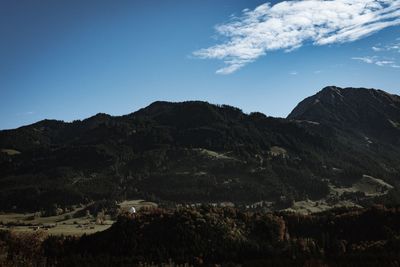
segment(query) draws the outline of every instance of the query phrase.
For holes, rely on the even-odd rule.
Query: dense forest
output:
[[[379,90],[327,87],[315,95],[302,101],[286,119],[268,117],[258,112],[247,114],[235,107],[192,101],[178,103],[156,102],[136,112],[123,116],[100,114],[84,120],[68,123],[52,120],[45,120],[13,130],[0,131],[0,211],[45,212],[51,208],[71,209],[73,205],[85,204],[105,199],[116,201],[128,199],[144,199],[162,203],[211,203],[229,201],[239,205],[245,205],[263,201],[275,202],[277,209],[289,206],[293,201],[331,199],[332,186],[349,188],[358,183],[366,175],[386,182],[391,190],[385,197],[379,191],[374,195],[370,191],[348,192],[340,197],[361,206],[372,203],[396,203],[400,181],[400,127],[400,97]],[[286,203],[277,203],[284,198]]]
[[[368,209],[338,209],[311,215],[277,212],[273,213],[245,212],[231,208],[218,208],[207,206],[197,208],[184,208],[175,210],[153,209],[145,210],[133,215],[121,214],[117,222],[108,230],[94,234],[80,237],[64,236],[48,236],[42,232],[35,232],[31,234],[20,234],[10,231],[0,232],[0,266],[155,266],[161,264],[165,266],[400,266],[400,209],[381,206],[375,206]]]

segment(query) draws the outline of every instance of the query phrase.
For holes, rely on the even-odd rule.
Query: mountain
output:
[[[355,134],[369,138],[374,138],[395,144],[399,144],[400,130],[400,96],[390,94],[380,90],[357,88],[347,88],[343,89],[333,86],[325,88],[313,96],[307,98],[300,102],[292,112],[288,115],[288,119],[303,120],[313,121],[332,126],[339,129],[351,132]]]
[[[145,108],[124,116],[112,116],[101,113],[85,120],[68,123],[52,120],[46,120],[16,129],[0,131],[0,210],[27,210],[34,211],[56,207],[68,208],[73,205],[105,199],[118,201],[143,198],[167,205],[186,203],[202,203],[233,202],[238,205],[247,205],[255,203],[272,203],[272,208],[278,209],[292,206],[294,201],[319,200],[331,203],[351,200],[357,205],[365,205],[381,201],[392,201],[400,181],[400,151],[396,145],[400,136],[397,126],[399,120],[399,97],[377,90],[328,87],[315,95],[302,101],[286,119],[272,118],[260,113],[245,114],[240,109],[226,105],[214,105],[199,101],[190,101],[178,103],[156,101]]]
[[[400,179],[395,167],[400,150],[399,146],[400,142],[400,97],[381,90],[358,88],[342,88],[331,86],[325,88],[313,96],[307,98],[300,102],[288,116],[289,120],[312,121],[331,128],[338,140],[342,143],[347,143],[358,155],[367,155],[382,168],[381,173],[386,171],[390,173],[389,177],[395,177],[393,183]]]

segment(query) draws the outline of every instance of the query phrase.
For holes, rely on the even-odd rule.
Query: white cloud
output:
[[[383,49],[382,48],[373,46],[372,49],[373,50],[376,52],[382,51]]]
[[[325,45],[339,43],[351,42],[374,33],[387,27],[400,24],[400,0],[297,0],[293,1],[285,1],[272,5],[268,3],[263,4],[252,10],[244,9],[242,17],[236,17],[227,23],[216,26],[217,33],[226,39],[222,43],[193,52],[196,57],[223,60],[226,66],[218,70],[217,73],[224,74],[229,74],[236,71],[245,65],[254,61],[268,52],[279,50],[291,51],[299,48],[306,43],[310,42],[314,45]]]
[[[358,60],[363,62],[366,63],[370,64],[374,64],[376,57],[355,57],[351,58],[354,60]]]
[[[298,75],[298,72],[296,71],[292,71],[288,74],[293,75]]]
[[[394,61],[386,60],[379,60],[381,61],[376,61],[375,64],[379,66],[391,66],[396,63]]]
[[[392,51],[399,52],[400,54],[400,43],[396,43],[398,44],[393,44],[386,47],[386,48],[388,51]]]
[[[381,67],[385,67],[399,68],[400,66],[398,66],[396,62],[394,60],[382,59],[376,56],[369,56],[365,57],[355,57],[351,58],[354,60],[358,60],[368,64],[374,64]]]
[[[14,115],[21,116],[30,116],[35,114],[37,112],[33,111],[27,111],[23,112],[17,113]]]
[[[389,43],[391,44],[381,45],[377,45],[372,47],[372,51],[373,50],[376,52],[386,51],[387,52],[396,52],[400,53],[400,43]],[[396,40],[398,41],[397,38]]]

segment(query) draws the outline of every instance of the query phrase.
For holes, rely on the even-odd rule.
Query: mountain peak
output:
[[[384,137],[391,132],[400,130],[392,125],[400,123],[400,97],[396,95],[392,95],[381,90],[361,88],[342,88],[334,86],[329,86],[324,88],[316,94],[301,101],[288,116],[289,119],[315,121],[327,125],[347,129],[357,130],[363,134]]]
[[[241,116],[243,116],[243,112],[240,109],[226,105],[217,105],[202,101],[193,101],[175,102],[157,101],[142,109],[132,114],[132,116],[145,116],[161,123],[174,125],[178,127],[197,126],[197,127],[210,125],[225,120],[235,120]]]
[[[85,121],[103,121],[108,120],[113,117],[112,116],[108,114],[104,113],[97,113],[97,114],[90,117],[84,120]]]
[[[327,86],[323,88],[320,92],[321,93],[333,92],[340,93],[340,90],[344,89],[343,88],[335,86]]]
[[[193,107],[202,107],[213,106],[213,105],[207,102],[201,101],[190,101],[178,102],[160,101],[156,101],[145,107],[134,113],[137,114],[154,116],[173,110],[171,109],[181,108],[186,109],[184,108]]]

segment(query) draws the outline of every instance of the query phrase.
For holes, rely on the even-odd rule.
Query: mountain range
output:
[[[159,101],[128,115],[112,116],[101,113],[87,119],[69,123],[55,120],[45,120],[16,129],[0,131],[0,210],[36,211],[53,207],[66,207],[103,199],[115,201],[130,199],[147,199],[166,205],[173,205],[185,203],[232,203],[245,206],[266,202],[273,209],[291,208],[296,202],[307,201],[318,204],[336,205],[340,203],[363,206],[379,203],[393,204],[400,203],[398,191],[400,187],[400,97],[380,90],[359,88],[342,88],[330,86],[300,102],[286,118],[273,118],[257,112],[246,114],[239,109],[228,105],[215,105],[199,101],[191,101],[176,103]]]

